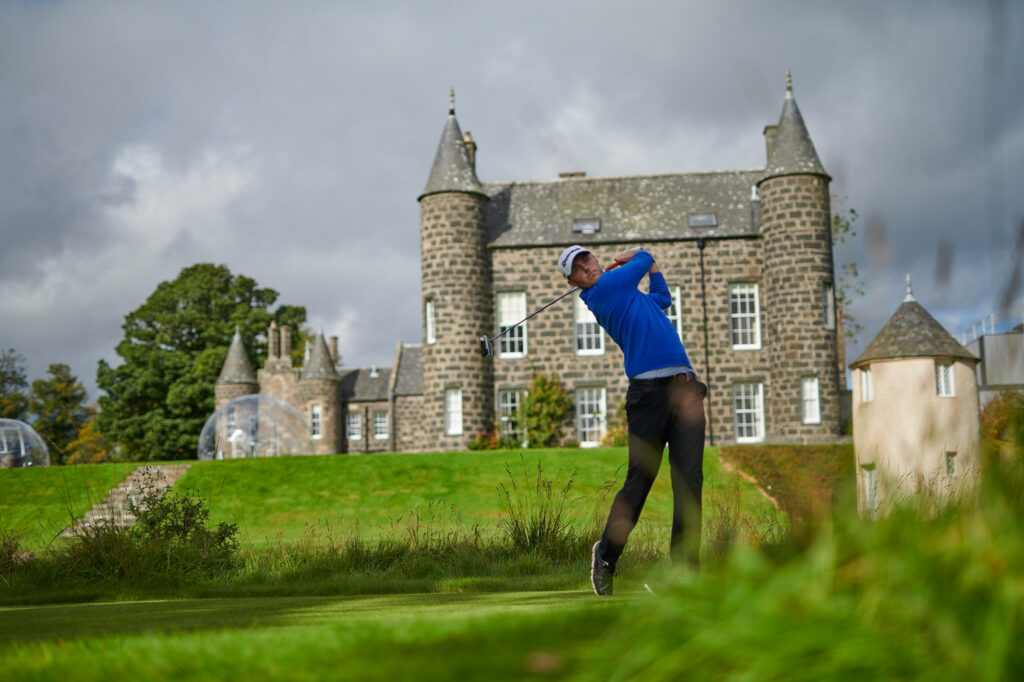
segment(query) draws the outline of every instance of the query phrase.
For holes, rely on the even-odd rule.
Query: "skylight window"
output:
[[[600,218],[578,218],[573,221],[573,233],[589,234],[593,234],[600,231],[601,223]]]
[[[705,214],[689,214],[688,219],[688,223],[690,227],[712,227],[717,226],[717,216],[713,213],[707,213]]]

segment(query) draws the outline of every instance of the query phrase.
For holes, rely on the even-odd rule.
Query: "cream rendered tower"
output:
[[[419,197],[421,212],[422,307],[424,318],[422,447],[428,450],[462,450],[473,435],[490,429],[493,416],[492,363],[478,353],[478,340],[481,334],[493,332],[493,309],[491,266],[488,252],[485,213],[488,198],[475,173],[475,144],[463,137],[456,118],[452,93],[450,109],[424,191]]]

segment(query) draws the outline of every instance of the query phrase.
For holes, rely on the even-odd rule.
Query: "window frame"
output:
[[[521,444],[524,440],[524,431],[516,426],[515,418],[522,405],[522,391],[518,389],[499,389],[496,402],[500,435]],[[514,396],[513,400],[503,400],[508,396]]]
[[[956,391],[954,375],[954,365],[951,361],[947,363],[936,360],[935,364],[936,392],[937,397],[944,398],[951,398],[956,397]],[[943,377],[948,378],[948,387],[944,386]],[[948,392],[944,392],[943,388],[948,388]]]
[[[389,438],[390,434],[390,428],[388,414],[387,410],[377,410],[373,412],[374,440],[385,440]]]
[[[666,315],[672,323],[678,335],[681,342],[683,339],[683,328],[681,308],[681,286],[669,286],[671,301],[670,306],[664,310]],[[674,309],[675,315],[672,314]]]
[[[825,330],[835,330],[837,322],[836,317],[836,310],[834,288],[831,282],[825,282],[822,287],[824,326]]]
[[[729,286],[729,301],[730,341],[732,350],[760,350],[762,346],[759,293],[760,293],[758,282],[731,282]],[[752,303],[753,311],[737,312],[736,307],[743,303]],[[744,335],[753,335],[753,340],[748,343],[737,343],[737,336],[742,340]],[[746,328],[741,324],[742,320],[751,320],[750,328]],[[743,294],[742,299],[736,294]]]
[[[861,391],[860,396],[861,403],[873,402],[873,380],[872,373],[870,368],[865,368],[860,370]]]
[[[734,434],[737,443],[759,443],[764,441],[765,435],[764,388],[763,382],[750,381],[752,382],[738,382],[733,384],[733,404]],[[741,414],[753,414],[753,420],[751,424],[753,431],[753,435],[740,435],[741,428],[745,428],[749,425],[740,419]],[[741,399],[746,400],[753,400],[753,408],[738,409],[737,401]],[[748,396],[739,394],[749,388],[753,388],[754,392]]]
[[[322,439],[323,435],[323,410],[322,405],[318,403],[315,403],[310,405],[310,429],[311,439],[316,440]]]
[[[574,340],[576,356],[596,356],[605,354],[604,332],[593,313],[582,300],[578,293],[574,298]],[[596,348],[580,348],[581,341],[589,341],[596,341]]]
[[[425,301],[424,308],[425,330],[425,344],[432,345],[436,343],[436,329],[435,308],[433,299],[429,299]]]
[[[606,432],[607,418],[607,394],[605,386],[583,386],[575,389],[574,396],[574,405],[576,413],[576,432],[580,447],[587,448],[598,447]],[[597,412],[584,413],[583,408],[593,401],[599,409]],[[589,435],[596,428],[596,440],[586,440],[584,435]],[[584,420],[588,421],[585,426]],[[591,424],[589,420],[594,420]]]
[[[463,434],[464,427],[463,420],[463,412],[462,389],[459,387],[450,387],[445,389],[445,436],[459,436]]]
[[[512,325],[526,317],[527,299],[525,291],[510,291],[508,292],[498,292],[496,296],[496,316],[499,334]],[[496,357],[503,359],[516,359],[526,357],[528,352],[528,331],[527,322],[523,322],[498,339]],[[511,300],[515,296],[521,301],[521,307],[508,316],[515,319],[504,319],[504,314],[509,308],[503,308],[502,302]],[[514,344],[522,346],[519,350],[512,350]]]
[[[820,393],[820,382],[818,377],[814,376],[806,376],[801,378],[802,416],[802,423],[810,425],[817,424],[821,424]],[[813,404],[813,416],[808,417],[808,406]],[[808,385],[813,386],[813,397],[808,395]]]
[[[362,437],[362,413],[357,411],[351,411],[347,413],[346,422],[346,436],[348,440],[360,440]]]

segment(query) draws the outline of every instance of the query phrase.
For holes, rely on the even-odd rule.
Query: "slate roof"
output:
[[[322,331],[314,340],[310,356],[303,367],[300,375],[301,379],[326,379],[335,380],[339,379]]]
[[[753,236],[758,235],[759,203],[751,200],[752,189],[764,173],[764,169],[735,170],[622,177],[564,179],[553,181],[498,183],[485,183],[484,188],[490,198],[487,208],[488,239],[493,248],[597,243]],[[600,231],[589,235],[573,232],[574,219],[600,218]],[[713,214],[718,222],[714,227],[689,227],[689,216]]]
[[[358,368],[343,371],[341,375],[340,390],[342,400],[346,400],[350,402],[371,401],[383,401],[388,400],[388,389],[391,372],[389,368],[378,368],[374,377],[374,368]]]
[[[474,166],[470,159],[468,150],[454,112],[454,94],[452,102],[426,185],[418,199],[437,192],[458,191],[484,194],[483,188],[476,175]]]
[[[909,300],[905,300],[886,324],[850,367],[856,369],[874,360],[921,357],[932,357],[953,358],[976,362],[980,360],[960,344],[915,300],[908,295]]]
[[[762,180],[774,177],[796,174],[816,174],[829,177],[819,159],[796,102],[793,97],[791,79],[787,72],[787,86],[786,97]]]
[[[414,395],[421,395],[423,391],[423,364],[422,359],[423,349],[421,344],[403,344],[397,370],[397,378],[395,386],[395,396]]]
[[[256,375],[248,357],[237,326],[224,365],[216,383],[221,384],[232,383],[253,384],[257,383]]]

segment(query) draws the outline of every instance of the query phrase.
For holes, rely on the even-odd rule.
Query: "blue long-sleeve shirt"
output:
[[[637,287],[654,263],[653,255],[640,249],[628,263],[604,273],[593,287],[583,290],[580,295],[599,323],[622,349],[625,357],[625,372],[629,378],[650,370],[674,366],[691,366],[685,349],[674,326],[662,310],[671,304],[671,295],[663,275],[659,272],[650,274],[649,294],[641,293]]]

